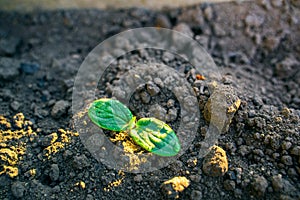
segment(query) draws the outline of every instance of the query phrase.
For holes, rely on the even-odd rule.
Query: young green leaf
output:
[[[91,120],[97,125],[102,128],[114,131],[123,131],[131,129],[134,125],[135,121],[136,118],[132,115],[131,111],[123,104],[117,100],[103,98],[101,99],[95,100],[90,106],[88,110],[88,115]]]
[[[130,130],[129,134],[134,141],[140,146],[146,150],[155,154],[162,156],[173,156],[177,155],[180,150],[180,144],[178,139],[175,133],[168,125],[161,121],[157,119],[153,118],[142,118],[136,122],[136,128]]]

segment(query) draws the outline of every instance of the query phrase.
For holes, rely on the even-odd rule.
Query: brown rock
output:
[[[223,86],[219,85],[214,88],[214,89],[213,93],[208,100],[204,108],[203,112],[205,120],[211,123],[221,132],[226,132],[229,128],[229,126],[235,113],[239,107],[241,103],[241,100],[235,95],[235,91],[229,86]]]
[[[164,182],[161,187],[162,190],[165,195],[169,197],[167,198],[179,198],[179,197],[178,193],[183,191],[183,190],[189,186],[190,182],[186,177],[184,177],[178,176]]]
[[[207,156],[205,157],[203,166],[203,170],[206,175],[215,177],[218,176],[223,176],[228,170],[228,163],[226,153],[223,149],[217,146],[213,146]]]

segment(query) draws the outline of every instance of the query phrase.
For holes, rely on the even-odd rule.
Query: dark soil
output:
[[[28,141],[25,155],[18,165],[19,175],[14,178],[0,174],[0,199],[161,199],[172,198],[160,187],[163,182],[176,176],[184,176],[191,181],[190,186],[178,195],[180,199],[300,199],[300,193],[300,60],[300,3],[295,0],[262,1],[242,3],[206,4],[172,10],[154,11],[137,8],[125,10],[71,10],[43,11],[31,13],[0,12],[0,114],[11,120],[16,113],[22,112],[33,124],[33,129],[38,131],[38,136],[32,141]],[[60,128],[76,131],[73,126],[71,106],[73,82],[77,71],[87,54],[102,41],[111,36],[127,29],[148,26],[157,26],[169,28],[189,34],[196,40],[210,53],[222,72],[222,84],[232,86],[242,101],[240,108],[236,113],[227,133],[222,134],[217,144],[226,151],[229,164],[229,171],[223,177],[211,177],[204,174],[202,168],[203,158],[198,158],[197,164],[192,164],[197,155],[199,144],[203,138],[202,132],[209,127],[201,116],[198,135],[187,151],[174,163],[162,169],[143,174],[125,173],[125,175],[98,162],[82,144],[79,137],[73,137],[69,144],[49,159],[42,159],[45,138]],[[148,84],[143,85],[135,92],[130,101],[130,108],[137,117],[151,116],[153,109],[158,118],[163,117],[175,130],[180,118],[180,106],[174,94],[150,79]],[[162,51],[149,49],[139,52],[132,52],[117,59],[116,67],[132,60],[140,60],[146,63],[153,58],[158,63],[166,64],[183,73],[192,86],[196,80],[190,65],[177,57],[166,59]],[[104,82],[114,84],[122,70],[107,72]],[[108,86],[99,84],[97,96],[112,97]],[[206,102],[210,92],[200,92],[197,96],[200,106]],[[122,184],[104,191],[108,184],[122,178]],[[36,169],[37,173],[34,177],[27,174],[30,169]],[[81,181],[85,182],[85,188],[75,184]],[[154,91],[148,88],[154,86]]]

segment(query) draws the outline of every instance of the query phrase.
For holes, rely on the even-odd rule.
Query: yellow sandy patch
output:
[[[124,149],[125,155],[129,157],[129,164],[128,169],[129,171],[136,170],[137,170],[140,164],[147,162],[147,159],[144,157],[140,157],[143,153],[143,151],[141,151],[141,147],[135,144],[135,143],[126,132],[115,133],[115,137],[110,139],[113,142],[121,141]]]
[[[104,188],[104,191],[108,192],[112,189],[111,188],[119,186],[121,184],[125,177],[125,173],[121,170],[119,170],[118,175],[122,177],[109,183],[107,187]]]
[[[18,168],[16,167],[3,165],[3,169],[0,173],[0,175],[2,174],[6,174],[10,176],[12,178],[17,176],[18,174]]]
[[[45,148],[44,151],[45,152],[44,154],[49,160],[51,157],[51,155],[55,154],[61,150],[61,149],[65,148],[66,145],[71,142],[71,137],[78,136],[80,135],[76,132],[74,132],[67,130],[59,129],[57,133],[52,133],[53,137],[51,141],[51,145]]]
[[[23,141],[29,139],[30,143],[36,138],[37,134],[32,128],[32,122],[25,119],[25,117],[21,112],[12,117],[12,120],[8,119],[1,115],[0,116],[0,171],[0,175],[5,174],[9,175],[12,178],[17,176],[19,172],[18,167],[19,162],[22,160],[22,156],[26,153],[26,143]],[[45,148],[45,155],[50,159],[51,155],[57,153],[59,150],[64,148],[66,144],[70,143],[72,136],[78,136],[78,132],[67,131],[60,128],[57,133],[52,133],[51,145]],[[36,173],[36,170],[32,169],[29,173],[34,177]]]
[[[32,124],[29,120],[25,120],[23,113],[19,113],[14,116],[12,121],[10,123],[10,120],[1,115],[0,116],[0,160],[1,168],[0,175],[5,174],[9,175],[12,178],[18,176],[18,170],[17,166],[19,162],[22,158],[26,151],[26,143],[22,142],[20,138],[27,137],[31,138],[37,135],[32,129]],[[11,128],[14,127],[14,129]]]

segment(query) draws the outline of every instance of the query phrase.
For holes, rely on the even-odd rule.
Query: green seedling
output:
[[[132,115],[131,111],[123,104],[116,100],[103,98],[94,101],[89,108],[88,115],[92,122],[104,129],[119,132],[125,132],[129,134],[133,141],[144,149],[154,154],[161,156],[173,156],[177,155],[180,150],[180,144],[178,139],[174,131],[167,124],[162,121],[155,118],[142,118],[136,121],[136,117]]]

